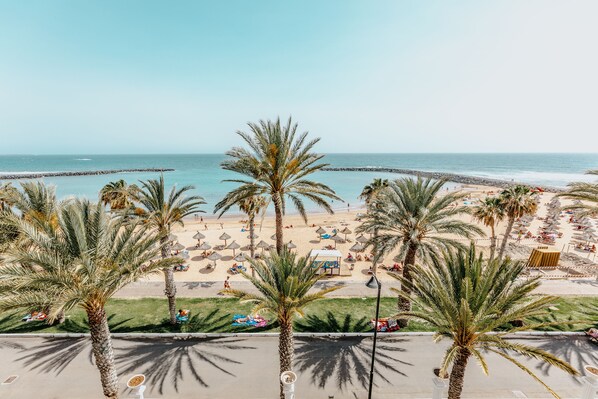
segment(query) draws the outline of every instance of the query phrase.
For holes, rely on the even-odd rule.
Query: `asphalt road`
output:
[[[142,373],[147,376],[146,398],[234,398],[261,399],[278,397],[277,337],[216,337],[200,339],[114,339],[123,398],[136,397],[124,386],[131,374]],[[19,376],[11,385],[0,385],[0,399],[56,398],[65,399],[102,398],[98,371],[93,367],[89,338],[7,338],[3,335],[0,339],[0,378],[3,382],[10,374]],[[335,338],[313,338],[297,337],[295,368],[299,378],[296,387],[296,399],[366,398],[370,359],[371,337]],[[382,337],[379,343],[375,380],[374,398],[430,398],[432,391],[432,370],[439,362],[449,342],[433,343],[431,336],[392,335]],[[468,364],[463,398],[547,398],[552,397],[543,387],[516,367],[496,355],[487,354],[490,376],[484,376],[474,359]],[[525,343],[541,347],[567,359],[580,370],[586,363],[598,364],[598,350],[583,337],[575,336],[542,337],[519,339]],[[522,360],[564,398],[579,398],[582,389],[578,379],[533,360]]]

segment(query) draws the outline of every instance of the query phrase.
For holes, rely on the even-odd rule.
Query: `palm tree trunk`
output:
[[[163,269],[165,281],[165,288],[164,292],[167,297],[168,301],[169,312],[170,322],[171,325],[176,325],[176,286],[174,280],[174,272],[172,267],[168,267]],[[168,240],[168,237],[164,237],[160,240],[163,245],[161,253],[163,259],[166,259],[170,254],[170,245],[167,244]]]
[[[294,342],[293,335],[292,322],[280,322],[279,345],[279,358],[280,362],[279,377],[283,372],[292,370],[292,366],[294,355]],[[282,382],[280,382],[280,399],[284,399],[283,386]]]
[[[104,396],[110,399],[118,398],[118,385],[117,387],[118,378],[114,362],[114,355],[110,333],[106,315],[105,309],[101,307],[98,309],[88,309],[87,313],[92,344],[92,348],[96,366],[99,370]]]
[[[247,216],[249,216],[249,221],[250,243],[250,253],[251,259],[255,259],[254,234],[254,223],[255,217],[253,213]],[[252,277],[255,277],[255,272],[253,267],[250,263],[250,265]]]
[[[376,275],[377,271],[377,262],[374,261],[372,267],[372,271],[373,275]],[[378,229],[375,229],[374,232],[374,240],[378,235]],[[374,259],[377,259],[375,258],[377,250],[375,246],[373,249],[374,253]],[[375,240],[374,242],[376,242]]]
[[[283,220],[282,209],[280,199],[274,197],[275,222],[276,246],[276,250],[278,254],[282,254],[284,244],[283,243]]]
[[[496,249],[496,241],[495,228],[493,223],[490,227],[491,227],[490,247],[490,253],[489,260],[491,261],[494,257],[494,256]]]
[[[402,274],[403,278],[407,280],[410,284],[412,280],[411,271],[416,259],[416,257],[418,246],[414,244],[410,244],[405,257]],[[411,301],[399,295],[398,302],[398,312],[406,312],[411,310]],[[396,321],[401,328],[407,327],[409,322],[407,318],[400,318]],[[401,290],[405,295],[409,295],[411,293],[411,289],[405,285],[401,283]]]
[[[509,219],[505,232],[503,240],[501,244],[500,249],[498,255],[499,262],[502,258],[504,254],[509,236],[510,236],[511,231],[515,221],[515,220],[514,216],[513,218],[509,218]]]
[[[449,382],[448,399],[460,399],[463,387],[464,375],[470,353],[468,349],[464,348],[460,348],[454,363],[452,369]]]

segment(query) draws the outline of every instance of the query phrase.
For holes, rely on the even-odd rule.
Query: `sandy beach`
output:
[[[236,242],[242,247],[234,252],[249,253],[247,246],[249,242],[247,227],[244,215],[226,215],[219,219],[215,216],[207,214],[200,214],[204,222],[194,218],[185,221],[184,227],[176,227],[173,231],[180,243],[189,251],[188,270],[175,273],[175,280],[179,282],[223,282],[229,275],[231,282],[245,280],[241,274],[231,274],[228,270],[235,262],[232,249],[219,249],[225,242],[219,238],[224,232],[232,237],[226,243]],[[343,256],[341,271],[343,275],[328,278],[349,282],[367,281],[371,261],[346,261],[348,253],[357,254],[349,250],[356,238],[355,230],[360,223],[356,219],[358,214],[364,212],[364,206],[355,206],[349,209],[338,210],[332,215],[325,213],[309,213],[308,225],[296,214],[287,215],[284,220],[284,242],[292,241],[298,247],[294,250],[302,256],[307,254],[313,249],[322,249],[328,245],[334,246],[334,241],[325,239],[319,240],[316,228],[321,227],[331,234],[333,230],[349,229],[353,233],[347,235],[348,241],[336,246]],[[569,244],[576,233],[572,224],[567,223],[566,215],[562,212],[560,230],[562,236],[556,239],[552,247],[565,252],[569,251],[591,261],[595,260],[595,254],[580,251],[576,253],[574,248]],[[271,237],[275,234],[274,218],[266,215],[263,220],[256,220],[256,244],[262,240],[273,246],[275,242]],[[498,192],[499,188],[482,186],[463,186],[457,189],[468,193],[468,199],[464,201],[464,206],[475,206],[476,200]],[[542,225],[542,218],[546,216],[548,209],[547,205],[555,195],[551,193],[541,193],[539,210],[528,228],[534,235]],[[223,257],[216,262],[216,267],[209,267],[215,263],[201,256],[202,250],[196,249],[197,241],[192,237],[198,231],[207,237],[200,242],[206,242]],[[541,244],[533,239],[523,239],[515,244],[522,247],[534,248]],[[377,276],[383,281],[394,280],[383,270],[378,268]],[[476,242],[478,246],[487,248],[489,244],[488,236],[478,238]],[[506,220],[497,227],[497,234],[500,240],[505,229]],[[163,276],[159,274],[148,277],[146,281],[162,281]],[[393,253],[381,262],[386,265],[393,265]],[[473,221],[472,216],[463,216],[464,220]],[[511,235],[511,242],[516,242],[518,237]],[[489,236],[490,230],[480,225]],[[567,201],[561,200],[562,204],[566,205]],[[262,249],[255,249],[259,254]],[[525,258],[525,254],[518,257]]]

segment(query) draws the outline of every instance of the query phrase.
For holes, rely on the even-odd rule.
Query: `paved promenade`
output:
[[[233,398],[261,399],[278,397],[278,372],[277,337],[252,337],[241,336],[195,339],[114,339],[123,399],[136,397],[125,386],[127,380],[133,373],[144,373],[147,377],[146,398],[216,399]],[[3,382],[10,375],[20,376],[11,385],[0,385],[0,399],[89,399],[102,397],[98,372],[93,365],[88,338],[8,338],[0,335],[0,378]],[[322,337],[297,337],[295,370],[298,374],[296,399],[353,399],[366,397],[370,361],[371,337],[332,338]],[[378,347],[376,383],[373,397],[379,399],[430,398],[432,393],[432,370],[438,364],[449,342],[432,343],[432,336],[396,335],[382,337]],[[498,356],[487,354],[490,376],[484,376],[472,358],[467,370],[463,398],[550,398],[550,394],[529,376]],[[523,342],[543,348],[568,359],[577,367],[598,363],[598,352],[583,336],[542,337],[519,338]],[[578,379],[533,360],[519,359],[541,376],[563,398],[580,398],[581,386]]]
[[[572,279],[568,280],[544,280],[537,291],[538,293],[562,296],[572,295],[579,296],[598,296],[598,281],[591,279]],[[218,297],[223,285],[222,281],[216,282],[177,282],[177,295],[181,297]],[[315,288],[337,286],[341,288],[328,295],[332,297],[355,297],[376,296],[376,290],[370,289],[360,282],[345,282],[337,280],[319,281]],[[118,292],[115,296],[122,298],[159,297],[164,295],[164,284],[160,282],[135,282]],[[400,288],[399,282],[383,282],[382,296],[395,296],[390,288]],[[254,291],[252,285],[246,281],[232,281],[233,288]]]

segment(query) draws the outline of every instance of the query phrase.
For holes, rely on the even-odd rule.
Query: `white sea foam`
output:
[[[87,158],[77,158],[74,160],[81,161],[90,161],[93,159]]]
[[[571,182],[594,182],[598,181],[598,177],[594,175],[575,173],[552,172],[530,171],[490,172],[486,171],[464,171],[460,173],[467,175],[505,180],[511,180],[535,184],[542,184],[560,187],[564,187]]]

